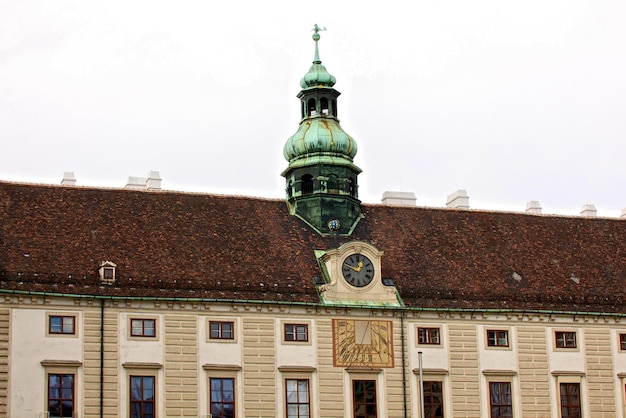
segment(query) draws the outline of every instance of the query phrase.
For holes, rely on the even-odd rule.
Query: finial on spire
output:
[[[318,64],[322,63],[319,57],[318,46],[318,42],[320,38],[319,32],[321,31],[325,31],[327,30],[325,27],[321,28],[316,24],[314,24],[314,28],[312,30],[314,33],[312,37],[312,38],[315,42],[315,54],[313,63]]]

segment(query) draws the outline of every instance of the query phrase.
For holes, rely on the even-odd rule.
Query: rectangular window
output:
[[[620,350],[625,351],[626,351],[626,334],[621,333],[620,332],[619,337]]]
[[[285,341],[297,341],[304,342],[308,341],[308,324],[285,324],[284,329],[284,337]]]
[[[487,330],[487,342],[489,347],[508,347],[509,345],[508,330]]]
[[[443,386],[441,381],[423,381],[423,392],[424,400],[423,398],[425,416],[431,418],[443,418]]]
[[[155,418],[155,376],[130,376],[130,412],[131,418]]]
[[[555,332],[556,346],[558,348],[577,348],[576,336],[576,332],[571,332],[557,331]]]
[[[569,417],[581,417],[582,415],[580,399],[580,387],[579,383],[560,383],[560,393],[561,415],[562,418]]]
[[[287,418],[309,418],[310,414],[309,379],[287,379],[286,382]]]
[[[49,417],[73,417],[74,409],[74,374],[48,374],[48,407]]]
[[[131,319],[131,336],[136,337],[155,337],[156,333],[156,319]]]
[[[490,418],[512,418],[512,407],[511,384],[510,382],[489,382],[490,396]]]
[[[49,315],[49,334],[75,334],[75,316],[63,316]]]
[[[210,339],[234,339],[234,322],[228,322],[210,321]]]
[[[210,403],[211,413],[213,418],[235,418],[235,395],[234,388],[235,378],[210,378]]]
[[[353,418],[377,418],[376,387],[376,382],[373,380],[353,380],[353,407],[354,409]]]
[[[440,328],[418,328],[418,344],[429,344],[436,345],[440,344]]]

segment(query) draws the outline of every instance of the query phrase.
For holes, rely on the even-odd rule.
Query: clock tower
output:
[[[363,215],[358,197],[358,175],[362,170],[352,162],[357,150],[357,142],[340,127],[338,116],[338,97],[340,93],[333,88],[336,80],[324,67],[319,57],[318,43],[322,29],[315,24],[313,38],[315,45],[315,52],[313,64],[300,82],[302,89],[297,96],[300,100],[301,108],[301,121],[297,132],[288,139],[284,147],[283,154],[289,164],[282,174],[286,180],[286,198],[290,213],[300,218],[320,234],[350,235]]]

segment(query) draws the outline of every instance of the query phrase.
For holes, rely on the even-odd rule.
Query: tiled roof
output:
[[[351,237],[321,237],[288,212],[283,200],[159,191],[155,192],[23,184],[0,182],[0,288],[10,290],[114,296],[225,299],[320,303],[311,277],[321,275],[313,250],[332,248],[354,239],[369,241],[383,251],[382,276],[393,279],[406,306],[420,308],[543,310],[626,313],[626,220],[612,219],[544,216],[500,212],[363,205],[365,216]],[[98,270],[102,261],[117,263],[117,279],[114,285],[101,285]]]

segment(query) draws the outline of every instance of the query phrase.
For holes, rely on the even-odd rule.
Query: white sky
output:
[[[545,213],[578,214],[583,204],[594,203],[600,216],[618,217],[626,204],[626,2],[622,0],[426,1],[186,1],[64,1],[0,0],[0,179],[59,184],[64,171],[74,171],[78,185],[124,187],[129,176],[145,177],[151,169],[160,172],[165,189],[229,193],[282,198],[284,187],[282,146],[299,124],[299,80],[310,67],[314,50],[311,29],[315,23],[329,29],[321,34],[320,53],[324,66],[336,77],[342,128],[356,139],[360,149],[354,162],[365,171],[359,177],[361,200],[377,204],[385,190],[415,192],[419,205],[445,206],[446,196],[458,189],[467,189],[471,207],[523,211],[530,200],[539,200]]]

